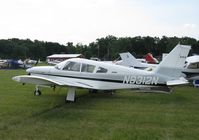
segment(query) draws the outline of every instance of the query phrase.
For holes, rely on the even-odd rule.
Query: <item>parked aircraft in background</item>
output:
[[[8,68],[13,69],[22,68],[25,69],[33,67],[32,66],[28,64],[26,64],[20,59],[18,60],[7,60],[8,62]]]
[[[9,65],[8,64],[7,60],[2,60],[1,58],[0,63],[0,68],[5,68]]]
[[[151,53],[148,53],[145,57],[146,62],[150,64],[158,64],[159,62],[156,58],[155,59]]]
[[[128,52],[124,53],[120,53],[120,56],[122,60],[117,62],[116,63],[116,64],[125,66],[130,67],[136,68],[139,69],[145,69],[149,67],[152,68],[154,68],[158,65],[156,64],[149,64],[145,62],[141,61],[140,61],[137,59],[132,55]]]
[[[0,60],[0,68],[3,69],[16,69],[21,68],[25,69],[30,68],[33,66],[31,65],[36,65],[39,61],[28,59],[27,59],[23,61],[21,59],[17,60],[12,59],[9,59],[5,60]]]
[[[117,62],[116,64],[139,69],[144,69],[148,71],[151,71],[155,69],[158,65],[159,64],[151,64],[139,62],[135,57],[128,52],[124,53],[120,53],[120,54],[122,61]],[[187,57],[183,68],[182,69],[182,73],[184,73],[185,74],[181,74],[189,80],[198,80],[199,78],[199,56],[197,55],[195,56],[193,56]]]
[[[25,67],[24,63],[20,60],[15,60],[9,59],[7,60],[1,60],[0,63],[0,68],[5,69],[9,69],[24,68],[28,68],[30,67]]]
[[[179,85],[188,83],[187,80],[180,76],[182,67],[184,66],[185,60],[188,54],[191,47],[183,45],[177,45],[162,62],[158,65],[154,71],[147,71],[126,67],[107,63],[90,60],[79,58],[69,59],[60,63],[55,66],[46,66],[34,67],[27,70],[28,75],[22,75],[13,77],[12,79],[23,84],[27,83],[36,85],[35,91],[35,95],[39,95],[42,93],[39,89],[40,86],[49,86],[53,87],[58,86],[68,86],[68,92],[66,97],[66,101],[74,101],[76,88],[84,88],[92,90],[105,90],[128,89],[144,89],[154,89],[156,88],[161,89],[166,87],[168,91],[169,86]]]
[[[37,60],[28,59],[24,60],[23,64],[24,62],[24,64],[35,65],[38,63],[40,63],[40,60]]]
[[[185,65],[183,71],[183,72],[189,80],[199,80],[199,55],[197,55],[188,57],[187,58],[185,62]]]

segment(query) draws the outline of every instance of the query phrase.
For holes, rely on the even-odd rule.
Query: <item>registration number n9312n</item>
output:
[[[158,83],[159,77],[155,76],[137,76],[129,75],[125,75],[123,80],[123,84],[138,84],[153,85],[157,85]]]

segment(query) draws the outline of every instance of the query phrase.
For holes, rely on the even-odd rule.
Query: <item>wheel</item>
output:
[[[41,91],[39,90],[35,90],[34,93],[35,96],[40,96],[41,95]]]
[[[113,94],[116,92],[112,91],[110,93],[111,95],[115,95]]]

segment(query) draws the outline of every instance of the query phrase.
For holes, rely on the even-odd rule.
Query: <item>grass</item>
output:
[[[73,103],[65,103],[66,88],[57,88],[55,92],[49,88],[42,88],[42,96],[38,97],[33,95],[34,85],[26,85],[24,86],[11,80],[11,77],[16,75],[25,74],[25,70],[0,70],[0,140],[52,140],[57,139],[62,140],[127,140],[131,139],[138,140],[160,140],[193,140],[198,139],[199,129],[199,89],[186,86],[175,88],[173,93],[169,95],[165,94],[149,93],[151,94],[141,93],[136,93],[130,90],[119,90],[113,95],[103,93],[89,94],[87,90],[78,90],[78,95],[77,102]]]

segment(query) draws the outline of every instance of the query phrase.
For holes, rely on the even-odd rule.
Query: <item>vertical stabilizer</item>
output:
[[[172,77],[180,77],[182,73],[181,74],[182,69],[185,65],[185,61],[191,48],[191,46],[187,45],[182,45],[178,44],[162,61],[158,66],[155,71],[160,74],[166,75]]]
[[[124,53],[120,53],[120,58],[121,56],[122,61],[121,65],[132,67],[142,67],[141,62],[138,61],[133,55],[128,52]]]
[[[145,60],[148,62],[146,63],[155,64],[159,63],[157,59],[153,57],[154,56],[150,53],[149,53],[145,56]]]

